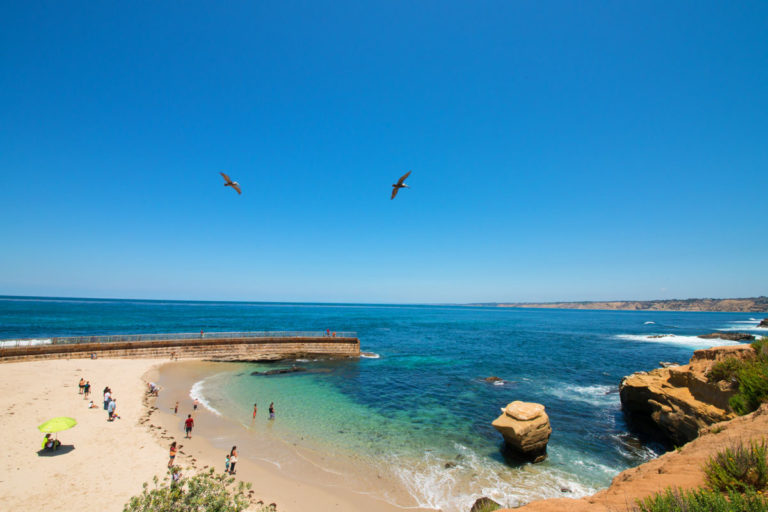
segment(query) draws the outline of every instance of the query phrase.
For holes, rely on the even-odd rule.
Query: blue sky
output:
[[[543,301],[748,296],[768,294],[768,201],[768,2],[683,2],[395,1],[376,2],[2,2],[0,18],[0,294],[186,299],[362,302]],[[410,187],[390,202],[391,183],[411,168]],[[242,197],[223,187],[218,171],[225,171],[242,184]]]

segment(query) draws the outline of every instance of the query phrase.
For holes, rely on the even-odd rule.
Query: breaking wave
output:
[[[667,334],[644,334],[640,335],[636,334],[622,334],[613,336],[616,339],[626,341],[633,341],[659,343],[671,344],[689,347],[697,349],[728,345],[739,345],[739,342],[717,338],[718,339],[703,339],[696,336],[690,336]]]
[[[529,465],[514,468],[498,463],[489,464],[486,458],[482,458],[471,449],[457,444],[458,455],[453,458],[427,453],[419,460],[403,460],[396,456],[388,460],[388,466],[420,507],[440,510],[444,512],[464,512],[471,508],[476,499],[484,495],[506,507],[517,507],[537,499],[561,497],[578,498],[592,494],[597,490],[577,482],[571,475],[551,466],[546,468]],[[609,473],[617,473],[609,468]]]
[[[189,396],[194,400],[198,400],[205,408],[217,415],[221,417],[221,413],[217,410],[208,402],[203,394],[204,384],[204,380],[202,380],[194,383],[190,390]]]

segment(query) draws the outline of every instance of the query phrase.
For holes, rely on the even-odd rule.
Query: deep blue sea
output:
[[[351,452],[399,481],[421,505],[446,510],[466,510],[476,496],[486,495],[513,506],[541,497],[585,495],[608,485],[616,473],[656,456],[662,448],[642,441],[630,432],[620,409],[618,386],[624,375],[658,367],[660,361],[687,362],[695,349],[732,343],[719,340],[701,340],[695,336],[717,330],[737,330],[768,334],[756,328],[759,314],[594,311],[445,306],[357,305],[10,298],[0,296],[0,340],[31,338],[44,340],[52,336],[215,331],[310,330],[356,331],[363,350],[378,357],[339,361],[299,361],[309,372],[267,377],[253,376],[238,365],[201,383],[197,390],[208,406],[237,421],[246,422],[256,395],[263,411],[274,400],[280,420],[272,433],[288,439],[300,436],[329,451]],[[544,403],[553,429],[546,462],[535,465],[517,463],[504,457],[501,437],[490,424],[513,399]],[[493,385],[483,380],[490,375],[505,379],[503,385]],[[275,369],[275,365],[252,364],[248,370]]]

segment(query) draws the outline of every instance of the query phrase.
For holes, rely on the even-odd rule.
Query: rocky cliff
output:
[[[639,372],[626,377],[620,385],[620,394],[622,405],[630,421],[641,428],[649,424],[657,427],[674,445],[681,445],[696,438],[701,430],[715,423],[731,419],[735,416],[728,403],[737,390],[732,383],[722,381],[714,383],[708,382],[707,375],[712,366],[717,362],[730,357],[745,359],[754,357],[754,351],[750,345],[738,345],[700,350],[696,351],[688,364],[656,369],[649,372]]]
[[[592,301],[548,303],[522,303],[494,304],[500,307],[543,308],[569,309],[626,310],[671,311],[706,311],[729,312],[768,312],[768,297],[756,297],[754,298],[713,299],[708,298],[694,299],[684,299],[640,301]]]
[[[609,488],[587,497],[580,499],[561,498],[535,501],[522,507],[506,512],[612,512],[629,510],[635,501],[671,486],[689,489],[704,485],[705,477],[702,467],[711,456],[724,449],[738,443],[747,443],[753,440],[758,441],[768,437],[768,403],[764,405],[753,413],[711,426],[700,431],[700,437],[680,449],[665,454],[658,458],[637,467],[626,470],[614,478]]]

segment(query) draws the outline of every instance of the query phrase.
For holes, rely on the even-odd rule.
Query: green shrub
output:
[[[720,493],[704,489],[698,489],[687,491],[680,489],[674,490],[668,489],[664,492],[655,494],[642,500],[637,500],[634,512],[768,512],[768,501],[764,496],[753,491],[749,491],[743,494],[735,492],[729,492],[727,496]]]
[[[738,492],[753,491],[764,491],[768,486],[768,462],[766,458],[766,445],[764,440],[760,443],[753,441],[748,445],[740,444],[722,451],[710,458],[704,467],[707,484],[715,491],[734,491]]]
[[[718,362],[712,367],[707,376],[708,382],[712,383],[724,380],[729,381],[737,375],[737,374],[744,365],[744,361],[734,357],[727,357],[725,360]]]
[[[747,414],[756,410],[762,402],[768,401],[768,360],[756,360],[744,365],[738,372],[736,377],[739,383],[739,391],[730,399],[729,403],[734,412],[740,415]]]
[[[197,474],[189,478],[182,478],[176,483],[168,484],[170,478],[166,477],[161,484],[158,478],[154,477],[154,489],[149,489],[148,484],[144,482],[142,495],[133,497],[124,507],[123,512],[241,512],[247,509],[251,504],[251,500],[246,492],[252,485],[241,482],[235,486],[234,479],[223,474],[216,474],[211,468],[210,472]],[[180,470],[176,467],[169,470],[169,475]]]
[[[758,359],[763,360],[763,361],[768,360],[768,337],[763,337],[758,339],[757,339],[751,343],[752,348],[754,349],[757,354]]]

